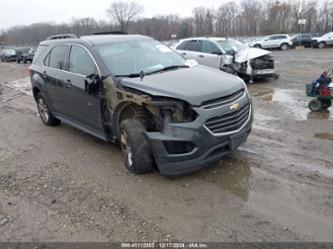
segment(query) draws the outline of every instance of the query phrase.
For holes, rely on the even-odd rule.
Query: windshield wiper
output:
[[[156,73],[173,69],[182,68],[187,68],[190,66],[186,65],[172,65],[170,66],[164,67],[154,71],[148,72],[144,72],[142,69],[140,73],[136,73],[120,75],[115,75],[115,77],[125,77],[134,78],[138,77],[142,78],[147,75],[155,74]]]
[[[139,73],[133,73],[131,74],[117,75],[114,76],[117,77],[126,77],[133,78],[140,77],[141,74]]]
[[[150,74],[154,74],[160,72],[169,70],[173,69],[182,68],[187,68],[190,66],[186,65],[172,65],[170,66],[164,67],[160,69],[147,73],[146,74],[146,75]]]

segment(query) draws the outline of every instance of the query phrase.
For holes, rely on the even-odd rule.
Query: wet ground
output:
[[[273,51],[281,78],[277,80],[255,82],[250,88],[255,108],[255,119],[252,133],[247,142],[235,152],[219,162],[188,176],[169,179],[154,173],[142,176],[134,176],[125,170],[119,148],[104,142],[66,125],[53,128],[42,125],[25,81],[27,65],[18,65],[14,63],[0,63],[0,241],[113,241],[130,240],[233,241],[333,241],[333,108],[326,112],[312,113],[307,108],[308,99],[304,93],[305,83],[310,82],[326,68],[332,66],[333,49],[305,49],[286,51]]]

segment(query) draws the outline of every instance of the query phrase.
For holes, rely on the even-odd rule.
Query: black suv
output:
[[[20,48],[16,49],[16,61],[17,63],[24,62],[22,63],[32,62],[34,55],[33,49],[31,48]]]
[[[253,112],[250,98],[245,83],[238,77],[188,61],[168,47],[157,41],[141,35],[94,35],[78,38],[68,38],[60,39],[54,38],[41,42],[36,52],[35,57],[30,69],[33,94],[43,123],[50,126],[58,125],[62,121],[80,129],[106,141],[120,142],[126,166],[132,173],[140,174],[152,171],[156,167],[162,175],[177,175],[189,173],[219,159],[245,142],[251,130]]]

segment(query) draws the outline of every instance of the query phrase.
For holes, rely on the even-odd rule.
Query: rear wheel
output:
[[[322,106],[321,100],[320,102],[318,99],[314,99],[310,101],[308,105],[309,109],[314,112],[317,112],[321,110]]]
[[[324,42],[320,42],[318,45],[318,49],[319,47],[321,49],[326,47],[326,44]]]
[[[283,50],[283,51],[288,49],[289,48],[288,44],[284,43],[282,45],[281,43],[280,49]]]
[[[61,122],[60,120],[55,117],[54,117],[47,104],[44,98],[41,93],[38,93],[36,99],[37,103],[37,107],[39,115],[42,121],[45,125],[51,126],[55,126],[60,124]]]
[[[328,99],[322,99],[324,100],[320,100],[321,104],[323,109],[327,109],[332,105],[332,101]]]
[[[144,174],[153,171],[154,167],[154,162],[152,153],[150,145],[148,140],[145,134],[146,130],[143,124],[139,120],[135,119],[127,119],[122,121],[120,125],[120,140],[121,148],[125,163],[126,168],[132,173],[137,174]]]

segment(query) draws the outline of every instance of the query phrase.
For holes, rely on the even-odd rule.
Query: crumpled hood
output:
[[[271,52],[263,49],[257,48],[249,48],[251,47],[240,50],[236,53],[235,57],[235,61],[238,63],[242,63],[249,60],[263,56],[269,54],[271,54]]]
[[[240,78],[213,68],[207,67],[202,65],[198,65],[193,67],[177,69],[145,76],[142,80],[139,78],[121,78],[121,85],[132,88],[149,94],[155,96],[160,96],[174,98],[183,100],[194,106],[200,106],[203,101],[211,100],[214,99],[229,95],[244,87],[243,82]]]

